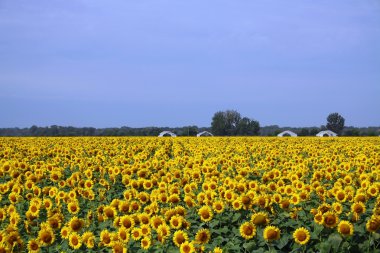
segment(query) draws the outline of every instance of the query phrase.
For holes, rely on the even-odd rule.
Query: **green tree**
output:
[[[250,135],[258,135],[260,128],[259,121],[252,120],[246,117],[242,118],[239,112],[232,110],[228,110],[226,111],[219,111],[215,113],[212,119],[211,128],[213,134],[221,136]]]
[[[218,136],[223,136],[227,134],[226,127],[226,120],[225,113],[221,111],[219,111],[215,113],[212,119],[211,127],[212,129],[213,134]]]
[[[327,120],[326,128],[340,135],[344,127],[345,121],[345,119],[338,113],[332,113],[328,115]]]
[[[246,117],[243,117],[239,122],[237,128],[237,135],[246,136],[258,135],[259,134],[260,126],[258,121],[252,120]]]

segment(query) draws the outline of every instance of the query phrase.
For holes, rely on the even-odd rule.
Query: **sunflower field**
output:
[[[222,252],[380,252],[380,137],[356,138],[322,138],[312,137],[284,138],[262,137],[204,137],[200,138],[114,137],[27,138],[0,138],[0,252],[159,252],[163,253]]]

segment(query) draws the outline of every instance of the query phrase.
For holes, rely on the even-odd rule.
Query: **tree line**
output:
[[[210,127],[187,126],[179,127],[152,127],[134,128],[125,126],[118,128],[103,128],[85,127],[59,126],[55,125],[43,127],[35,126],[28,128],[0,128],[0,136],[157,136],[163,131],[167,130],[172,132],[179,136],[196,136],[197,133],[204,131],[210,132],[216,136],[275,136],[285,130],[290,130],[296,133],[300,136],[314,136],[319,132],[323,130],[330,130],[342,136],[379,136],[380,127],[371,127],[361,128],[350,126],[345,126],[345,118],[338,113],[332,113],[327,116],[326,120],[326,124],[319,127],[304,127],[300,128],[288,127],[281,127],[274,125],[261,127],[259,121],[247,117],[243,117],[240,113],[235,110],[217,111],[213,116]]]

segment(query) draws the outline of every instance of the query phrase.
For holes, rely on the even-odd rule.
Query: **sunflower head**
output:
[[[278,240],[280,237],[280,229],[274,226],[268,226],[264,229],[263,234],[263,236],[265,240],[270,241]]]
[[[188,237],[187,233],[181,230],[179,230],[175,232],[173,236],[173,241],[176,246],[179,247],[181,246],[181,244],[187,241],[188,241]]]
[[[332,228],[336,226],[339,220],[335,213],[334,213],[330,211],[329,211],[323,214],[323,225],[325,225],[327,227]]]
[[[195,248],[192,242],[185,241],[187,242],[182,243],[180,247],[180,253],[191,253],[195,252]]]
[[[198,214],[203,222],[207,222],[211,220],[213,217],[213,213],[210,207],[208,206],[203,206],[198,210]]]
[[[371,219],[368,220],[366,224],[366,227],[367,231],[371,232],[375,232],[379,230],[380,230],[380,216],[375,215],[377,216],[372,216]]]
[[[343,236],[349,236],[353,235],[354,229],[353,225],[348,221],[344,221],[344,220],[340,222],[339,223],[337,227],[338,232]]]
[[[211,237],[210,235],[210,231],[207,229],[201,229],[196,233],[195,240],[196,242],[200,244],[207,244]]]
[[[69,236],[69,243],[70,247],[74,249],[78,249],[80,248],[82,244],[82,240],[80,234],[79,236],[76,232],[72,232]]]
[[[364,213],[366,210],[365,205],[361,202],[356,202],[352,204],[351,207],[351,211],[354,213],[359,214],[359,215]]]
[[[240,233],[243,238],[247,240],[253,238],[256,234],[256,229],[255,225],[251,222],[244,222],[240,227]]]
[[[296,229],[294,233],[293,232],[293,237],[296,243],[303,245],[307,244],[307,243],[310,239],[310,235],[309,231],[305,228],[303,227],[299,227],[301,228]]]
[[[265,225],[269,223],[269,221],[267,213],[263,212],[257,212],[259,213],[254,213],[251,217],[251,221],[254,225],[259,226],[261,225]]]

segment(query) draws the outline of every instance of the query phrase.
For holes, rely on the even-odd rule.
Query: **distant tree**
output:
[[[259,122],[254,120],[252,120],[246,117],[243,117],[239,122],[237,126],[237,135],[246,136],[258,135],[260,128]]]
[[[226,127],[226,120],[225,113],[221,111],[219,111],[215,113],[212,119],[211,127],[212,129],[213,134],[216,135],[223,136],[227,134]]]
[[[338,134],[340,134],[344,128],[345,120],[339,113],[332,113],[328,115],[327,120],[326,128]]]
[[[241,120],[241,114],[234,110],[228,110],[226,111],[225,112],[225,125],[227,133],[227,135],[232,136],[237,134],[237,131],[239,123]]]
[[[219,111],[214,114],[211,125],[211,130],[214,135],[225,136],[225,135],[229,136],[242,135],[258,135],[260,128],[259,122],[246,117],[242,118],[239,112],[232,110],[228,110],[226,111]]]
[[[309,136],[310,134],[308,129],[306,128],[302,128],[299,133],[298,135],[301,136]]]

